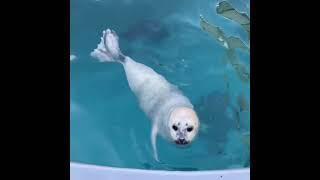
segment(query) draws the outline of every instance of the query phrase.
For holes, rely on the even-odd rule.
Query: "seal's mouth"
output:
[[[175,140],[175,143],[179,145],[186,145],[190,143],[186,140],[184,139],[177,139],[179,140]]]

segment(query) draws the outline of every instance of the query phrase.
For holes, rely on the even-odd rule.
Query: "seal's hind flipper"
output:
[[[158,128],[156,124],[155,123],[152,127],[151,137],[151,141],[153,150],[153,154],[156,161],[159,162],[158,153],[157,155],[156,140],[158,132]]]
[[[108,29],[103,31],[103,36],[99,39],[101,39],[99,45],[98,43],[97,48],[92,51],[90,55],[95,58],[99,60],[101,62],[115,62],[124,63],[125,57],[122,53],[119,47],[119,38],[115,32],[115,31]]]

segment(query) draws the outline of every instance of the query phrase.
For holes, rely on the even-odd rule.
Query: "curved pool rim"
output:
[[[70,162],[70,180],[83,180],[87,179],[98,180],[104,180],[119,179],[124,180],[128,179],[133,180],[137,179],[142,180],[152,179],[155,180],[162,180],[165,175],[166,180],[177,179],[183,177],[183,180],[188,180],[201,178],[201,180],[213,180],[217,179],[232,180],[250,180],[250,168],[235,169],[217,170],[212,170],[190,171],[177,171],[155,170],[149,170],[129,168],[123,168],[104,166],[85,164],[84,163]]]

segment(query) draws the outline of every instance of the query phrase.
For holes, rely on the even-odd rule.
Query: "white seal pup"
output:
[[[193,106],[187,97],[185,97],[177,87],[171,84],[162,76],[149,67],[135,61],[129,57],[122,54],[118,42],[118,37],[113,30],[108,29],[104,31],[100,42],[95,50],[90,55],[102,62],[118,62],[122,64],[124,68],[129,86],[138,99],[141,108],[152,122],[151,141],[155,159],[159,162],[156,146],[156,139],[158,134],[159,134],[166,139],[179,145],[184,146],[191,143],[197,135],[200,123],[196,113],[193,108]]]

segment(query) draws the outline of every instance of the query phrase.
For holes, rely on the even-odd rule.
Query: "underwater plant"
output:
[[[222,28],[210,23],[200,14],[200,26],[202,30],[210,35],[214,39],[222,46],[226,49],[226,57],[224,61],[232,66],[240,80],[245,84],[250,84],[250,74],[249,70],[245,64],[241,62],[236,53],[236,49],[241,49],[246,51],[250,51],[250,47],[245,44],[239,37],[231,36],[227,36]],[[226,105],[224,111],[230,110],[230,113],[233,114],[231,118],[235,120],[238,133],[236,133],[238,137],[240,142],[247,147],[248,151],[250,150],[250,133],[248,132],[243,133],[244,130],[247,131],[247,128],[241,126],[241,113],[245,112],[249,112],[249,104],[245,97],[243,93],[239,93],[236,99],[236,104],[234,105],[228,100]],[[217,14],[222,16],[229,20],[231,20],[241,25],[243,29],[245,29],[248,34],[250,40],[250,19],[245,13],[241,13],[231,6],[231,4],[226,1],[222,1],[217,4],[216,8]],[[229,86],[229,82],[225,75],[225,79],[227,90],[226,95],[230,98]],[[249,156],[245,163],[245,166],[249,166],[250,162],[250,158]],[[208,105],[208,103],[203,103],[206,101],[202,101],[202,106]],[[211,98],[207,97],[207,101]],[[200,112],[200,116],[202,115]],[[212,113],[213,115],[216,113]]]
[[[227,49],[234,49],[238,48],[246,50],[249,50],[249,48],[240,38],[232,36],[228,37],[225,34],[220,27],[214,25],[209,23],[201,14],[200,17],[200,25],[203,31],[207,32],[211,37],[218,41],[218,43]]]
[[[236,55],[236,53],[235,49],[238,48],[242,49],[247,50],[249,51],[249,47],[244,44],[240,38],[232,36],[228,37],[225,34],[220,27],[211,24],[207,21],[206,21],[202,15],[200,15],[200,25],[203,31],[207,32],[213,38],[218,41],[218,43],[227,49],[227,59],[228,63],[230,63],[237,73],[241,81],[245,83],[249,83],[250,81],[250,75],[249,71],[246,67],[239,59]]]
[[[240,93],[237,97],[237,102],[241,112],[245,111],[249,111],[249,103],[248,103],[244,94],[245,93]]]
[[[250,133],[248,132],[244,133],[242,133],[242,139],[245,145],[246,144],[249,148],[250,144]]]
[[[217,14],[218,14],[241,25],[242,27],[248,34],[249,40],[250,38],[250,20],[249,16],[245,13],[244,12],[240,12],[233,7],[232,6],[231,4],[226,1],[222,1],[217,4],[216,9]]]

